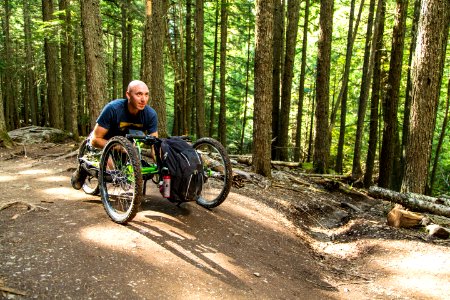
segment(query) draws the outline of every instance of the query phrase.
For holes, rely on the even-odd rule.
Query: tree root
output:
[[[37,210],[41,210],[48,211],[48,209],[44,207],[36,205],[22,201],[13,201],[15,202],[10,202],[2,205],[1,207],[0,205],[0,211],[17,205],[22,205],[27,207],[27,209],[26,213],[31,212]]]

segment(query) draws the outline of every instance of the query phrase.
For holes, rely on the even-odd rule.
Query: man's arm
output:
[[[95,148],[102,149],[104,148],[107,142],[108,141],[104,138],[108,131],[109,130],[105,128],[96,123],[96,124],[92,133],[91,145],[95,147]]]

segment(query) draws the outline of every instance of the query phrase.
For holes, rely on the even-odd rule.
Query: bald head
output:
[[[127,88],[127,92],[130,92],[137,87],[147,89],[148,91],[148,88],[146,84],[142,81],[140,80],[134,80],[130,82]]]

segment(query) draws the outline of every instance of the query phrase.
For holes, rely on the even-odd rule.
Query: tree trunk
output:
[[[372,84],[372,91],[370,109],[370,117],[368,150],[366,160],[366,171],[364,177],[364,187],[369,188],[373,183],[373,172],[378,140],[378,128],[379,106],[381,83],[381,71],[382,61],[381,63],[383,44],[384,25],[385,13],[385,0],[378,0],[376,21],[375,22],[375,29],[372,41],[372,53],[374,56],[373,79]]]
[[[386,189],[374,186],[369,188],[369,196],[377,198],[382,198],[402,205],[405,207],[418,212],[426,212],[447,217],[450,217],[450,211],[449,200],[440,198],[434,198],[414,193],[401,193]]]
[[[280,88],[281,66],[281,61],[284,36],[283,20],[284,16],[284,0],[275,0],[274,5],[273,44],[273,65],[272,98],[272,148],[271,153],[272,159],[279,159],[279,139],[280,123],[279,119],[280,115]]]
[[[104,98],[106,94],[106,76],[103,49],[102,37],[102,28],[100,14],[100,7],[99,0],[80,0],[81,6],[81,13],[83,37],[83,43],[85,56],[86,74],[86,80],[87,94],[89,98],[88,104],[91,130],[93,129],[97,118],[106,102]]]
[[[194,108],[192,97],[193,99],[192,85],[191,78],[193,78],[192,65],[192,54],[193,50],[192,43],[192,5],[191,0],[186,0],[186,61],[186,105],[185,109],[186,121],[186,132],[189,134],[193,134],[192,127],[192,119],[193,115],[192,111]]]
[[[61,57],[62,79],[62,88],[64,115],[64,129],[67,131],[72,133],[74,138],[78,140],[77,119],[77,104],[75,87],[74,54],[71,19],[70,0],[59,0],[59,9],[65,12],[65,14],[60,16],[63,26],[61,33]]]
[[[289,153],[288,149],[289,145],[289,128],[290,118],[291,96],[293,73],[295,54],[295,50],[297,37],[299,17],[300,0],[289,0],[287,9],[288,15],[288,21],[286,35],[286,41],[284,67],[281,104],[280,115],[280,128],[278,144],[280,147],[280,160],[287,161],[289,160]]]
[[[436,120],[436,114],[438,103],[443,69],[445,61],[445,51],[449,31],[450,13],[450,3],[446,0],[424,0],[422,5],[417,44],[412,66],[412,100],[410,122],[410,130],[407,139],[405,175],[402,184],[402,191],[407,192],[424,193],[428,176],[428,169],[434,129]]]
[[[247,119],[247,115],[249,87],[250,65],[250,57],[251,35],[251,28],[252,28],[250,19],[249,21],[248,19],[248,24],[247,51],[246,72],[245,97],[243,103],[243,116],[241,133],[240,142],[240,154],[244,153],[244,146],[245,130]],[[249,4],[249,16],[251,13],[251,7]]]
[[[397,120],[398,107],[402,66],[404,42],[408,0],[397,0],[394,29],[393,28],[392,47],[389,72],[387,86],[387,90],[384,99],[385,104],[384,121],[384,126],[382,144],[380,159],[379,187],[388,187],[392,186],[392,179],[393,167],[395,156],[395,140],[398,135]]]
[[[407,78],[407,82],[405,94],[404,112],[403,121],[402,137],[401,150],[401,161],[400,163],[402,172],[401,175],[401,180],[403,179],[405,168],[405,158],[406,142],[409,130],[409,122],[411,107],[411,91],[412,87],[411,78],[411,69],[412,59],[414,55],[416,45],[417,37],[417,28],[419,20],[420,14],[420,8],[422,0],[414,0],[414,12],[413,19],[411,27],[411,40],[409,50],[408,67]]]
[[[121,11],[121,22],[122,44],[121,52],[122,62],[122,97],[125,97],[127,88],[129,83],[132,79],[132,75],[131,71],[132,69],[131,53],[128,52],[131,49],[129,44],[132,43],[132,36],[129,35],[132,34],[131,16],[130,11],[131,0],[127,0],[120,3]]]
[[[340,130],[339,134],[338,147],[336,159],[335,171],[338,173],[342,173],[343,169],[343,150],[345,135],[346,118],[347,110],[347,103],[348,81],[350,70],[353,47],[354,40],[353,39],[353,26],[354,16],[355,0],[352,0],[350,9],[349,24],[347,36],[346,58],[343,77],[342,80],[342,85],[337,101],[338,104],[341,103],[340,126]],[[330,134],[332,133],[332,129],[334,121],[331,117],[330,126]],[[364,1],[362,1],[361,6],[362,7]],[[356,27],[355,32],[358,31]]]
[[[305,0],[304,18],[303,29],[302,54],[300,75],[299,92],[299,100],[297,114],[297,125],[295,142],[294,161],[299,162],[301,159],[302,154],[301,142],[302,120],[303,113],[304,93],[305,85],[306,63],[308,32],[309,18],[310,4],[310,0]]]
[[[209,117],[209,137],[213,137],[214,133],[215,117],[215,93],[216,81],[216,77],[218,46],[218,28],[219,22],[218,18],[219,14],[219,0],[216,0],[215,23],[214,43],[213,66],[211,86],[210,110]]]
[[[164,61],[164,48],[165,26],[164,20],[166,16],[165,5],[166,0],[162,1],[153,1],[152,6],[152,15],[151,20],[152,24],[151,53],[150,55],[151,59],[151,67],[152,71],[151,75],[150,92],[151,105],[157,113],[158,117],[158,134],[163,137],[167,137],[166,105],[165,92]]]
[[[274,0],[256,0],[256,7],[255,57],[254,70],[254,120],[253,143],[253,166],[256,173],[270,178],[271,174],[270,156],[271,150],[272,99],[273,61],[273,50],[272,46],[273,40],[273,10]]]
[[[196,57],[195,55],[196,73],[195,81],[196,99],[197,123],[196,125],[197,135],[198,138],[206,136],[205,109],[204,101],[205,99],[204,72],[204,6],[204,0],[196,0],[196,25],[195,29],[196,47]]]
[[[56,43],[51,38],[45,37],[44,41],[47,87],[47,96],[49,108],[49,116],[50,126],[56,128],[63,129],[62,116],[60,107],[61,103],[58,93],[59,87],[59,68],[57,63],[58,59],[58,48]],[[44,22],[52,22],[54,19],[54,15],[53,2],[44,0],[42,1],[43,19]],[[56,33],[53,29],[51,35],[55,35]]]
[[[143,60],[142,81],[146,83],[149,88],[151,88],[152,76],[152,40],[153,32],[152,30],[153,26],[152,22],[153,16],[153,8],[152,6],[153,0],[145,0],[146,8],[146,14],[144,31],[143,46]]]
[[[221,7],[221,35],[220,58],[220,108],[219,117],[218,136],[219,140],[223,145],[227,145],[227,141],[226,134],[227,130],[226,117],[226,63],[227,31],[227,14],[227,0],[222,0]]]
[[[373,20],[375,5],[375,0],[370,0],[369,14],[368,19],[366,34],[365,48],[363,66],[361,87],[360,92],[358,110],[357,127],[355,139],[352,172],[352,176],[355,180],[361,178],[363,174],[361,166],[361,147],[364,128],[364,123],[366,112],[370,86],[370,81],[372,77],[373,56],[371,54],[372,34]]]
[[[316,135],[314,145],[314,157],[313,161],[315,172],[321,174],[326,173],[328,166],[328,160],[330,151],[329,138],[329,128],[328,124],[329,112],[329,89],[331,50],[333,23],[333,12],[334,0],[324,0],[320,2],[320,15],[319,24],[320,32],[318,44],[317,74],[316,81],[316,88],[317,102],[315,115],[316,119]]]

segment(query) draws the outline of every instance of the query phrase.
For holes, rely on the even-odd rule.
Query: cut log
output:
[[[440,239],[445,239],[449,238],[450,234],[450,232],[443,227],[435,224],[434,224],[426,226],[426,230],[428,231],[428,236],[433,237],[442,238]]]
[[[421,225],[422,225],[422,221],[424,217],[424,216],[419,214],[408,211],[403,209],[398,205],[397,205],[388,213],[387,218],[387,222],[389,226],[391,226],[399,228],[408,228],[415,227]]]
[[[376,198],[381,198],[400,204],[409,209],[419,212],[426,212],[447,217],[450,217],[450,206],[439,204],[435,202],[424,200],[424,197],[415,197],[416,194],[411,193],[407,194],[401,193],[386,189],[374,186],[369,188],[369,196]]]

